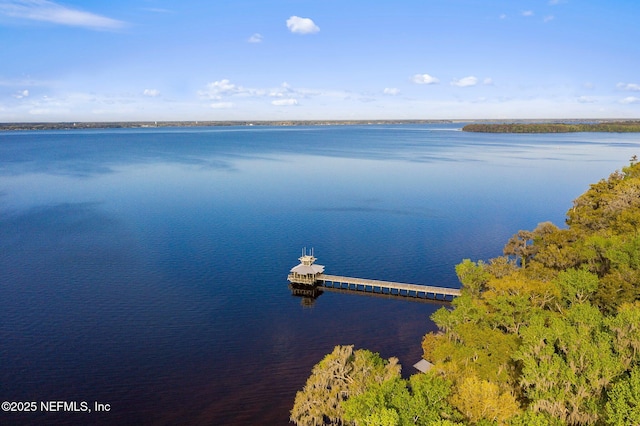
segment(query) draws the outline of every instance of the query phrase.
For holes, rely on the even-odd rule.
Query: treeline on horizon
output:
[[[640,121],[616,121],[614,122],[582,123],[477,123],[465,125],[461,130],[469,132],[492,133],[559,133],[582,132],[608,132],[619,133],[640,132]]]
[[[431,316],[439,331],[425,335],[422,344],[424,358],[433,364],[430,371],[402,379],[397,358],[382,359],[378,354],[351,346],[338,346],[315,366],[303,389],[296,394],[290,420],[299,425],[334,425],[379,426],[418,425],[445,426],[468,425],[554,426],[565,425],[640,425],[640,229],[640,164],[633,157],[630,165],[597,182],[575,200],[562,229],[549,222],[540,223],[533,231],[519,230],[505,245],[503,255],[488,261],[465,259],[455,268],[462,287],[461,296]]]
[[[422,124],[451,123],[451,120],[430,120],[406,119],[390,120],[378,119],[374,120],[265,120],[217,121],[132,121],[110,122],[29,122],[0,123],[0,131],[47,130],[71,130],[94,129],[118,129],[168,127],[207,127],[230,126],[311,126],[334,125],[366,125],[407,124]]]

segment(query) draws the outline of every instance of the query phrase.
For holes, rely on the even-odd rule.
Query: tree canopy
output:
[[[640,132],[640,121],[607,121],[609,122],[587,123],[506,123],[479,123],[469,124],[463,127],[462,131],[488,133],[557,133],[580,132]]]
[[[629,166],[594,184],[572,203],[564,229],[545,221],[531,231],[519,231],[506,243],[503,256],[486,261],[465,259],[455,268],[462,286],[462,294],[452,302],[452,308],[443,307],[431,316],[439,331],[425,335],[422,343],[424,358],[434,364],[429,372],[402,379],[395,360],[384,361],[369,353],[356,363],[356,352],[337,348],[316,366],[292,412],[292,420],[299,425],[344,424],[355,425],[622,425],[640,424],[640,182],[640,166],[634,158]],[[330,359],[346,359],[335,366]],[[366,374],[357,373],[361,368],[371,372]],[[329,376],[319,371],[333,371]]]

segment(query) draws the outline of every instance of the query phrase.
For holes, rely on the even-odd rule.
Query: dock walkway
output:
[[[461,294],[459,289],[393,282],[341,276],[324,274],[320,274],[316,276],[316,281],[325,287],[346,289],[376,293],[387,294],[410,297],[436,299],[447,300],[451,300]]]
[[[376,280],[324,274],[324,266],[315,264],[316,259],[313,254],[313,249],[309,255],[305,247],[302,252],[302,256],[299,258],[300,264],[292,268],[287,278],[296,295],[316,297],[318,293],[318,286],[329,288],[353,291],[366,292],[372,294],[409,297],[419,299],[429,299],[450,301],[461,294],[461,290],[452,288],[422,285]]]

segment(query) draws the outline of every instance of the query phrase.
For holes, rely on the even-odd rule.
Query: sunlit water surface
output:
[[[0,413],[0,424],[209,424],[213,425],[286,424],[296,391],[302,388],[312,366],[337,344],[354,344],[380,353],[383,357],[398,356],[407,376],[421,356],[420,338],[434,327],[429,317],[441,304],[326,292],[310,306],[289,291],[285,277],[304,247],[313,248],[326,273],[458,288],[454,265],[465,258],[486,259],[500,255],[507,239],[520,229],[532,229],[540,222],[549,220],[561,226],[571,202],[591,184],[624,166],[632,155],[640,153],[640,137],[620,134],[503,135],[461,133],[459,124],[441,125],[193,128],[0,133],[0,399],[10,401],[80,401],[109,403],[109,413]]]

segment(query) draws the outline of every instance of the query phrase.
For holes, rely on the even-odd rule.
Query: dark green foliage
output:
[[[640,121],[621,121],[617,122],[585,123],[570,124],[568,123],[521,123],[483,124],[470,124],[463,127],[462,131],[489,133],[557,133],[580,132],[640,132]]]
[[[640,424],[640,368],[636,367],[630,372],[629,376],[622,379],[612,387],[609,393],[609,400],[605,406],[607,416],[606,421],[609,425],[621,426],[636,425]]]

